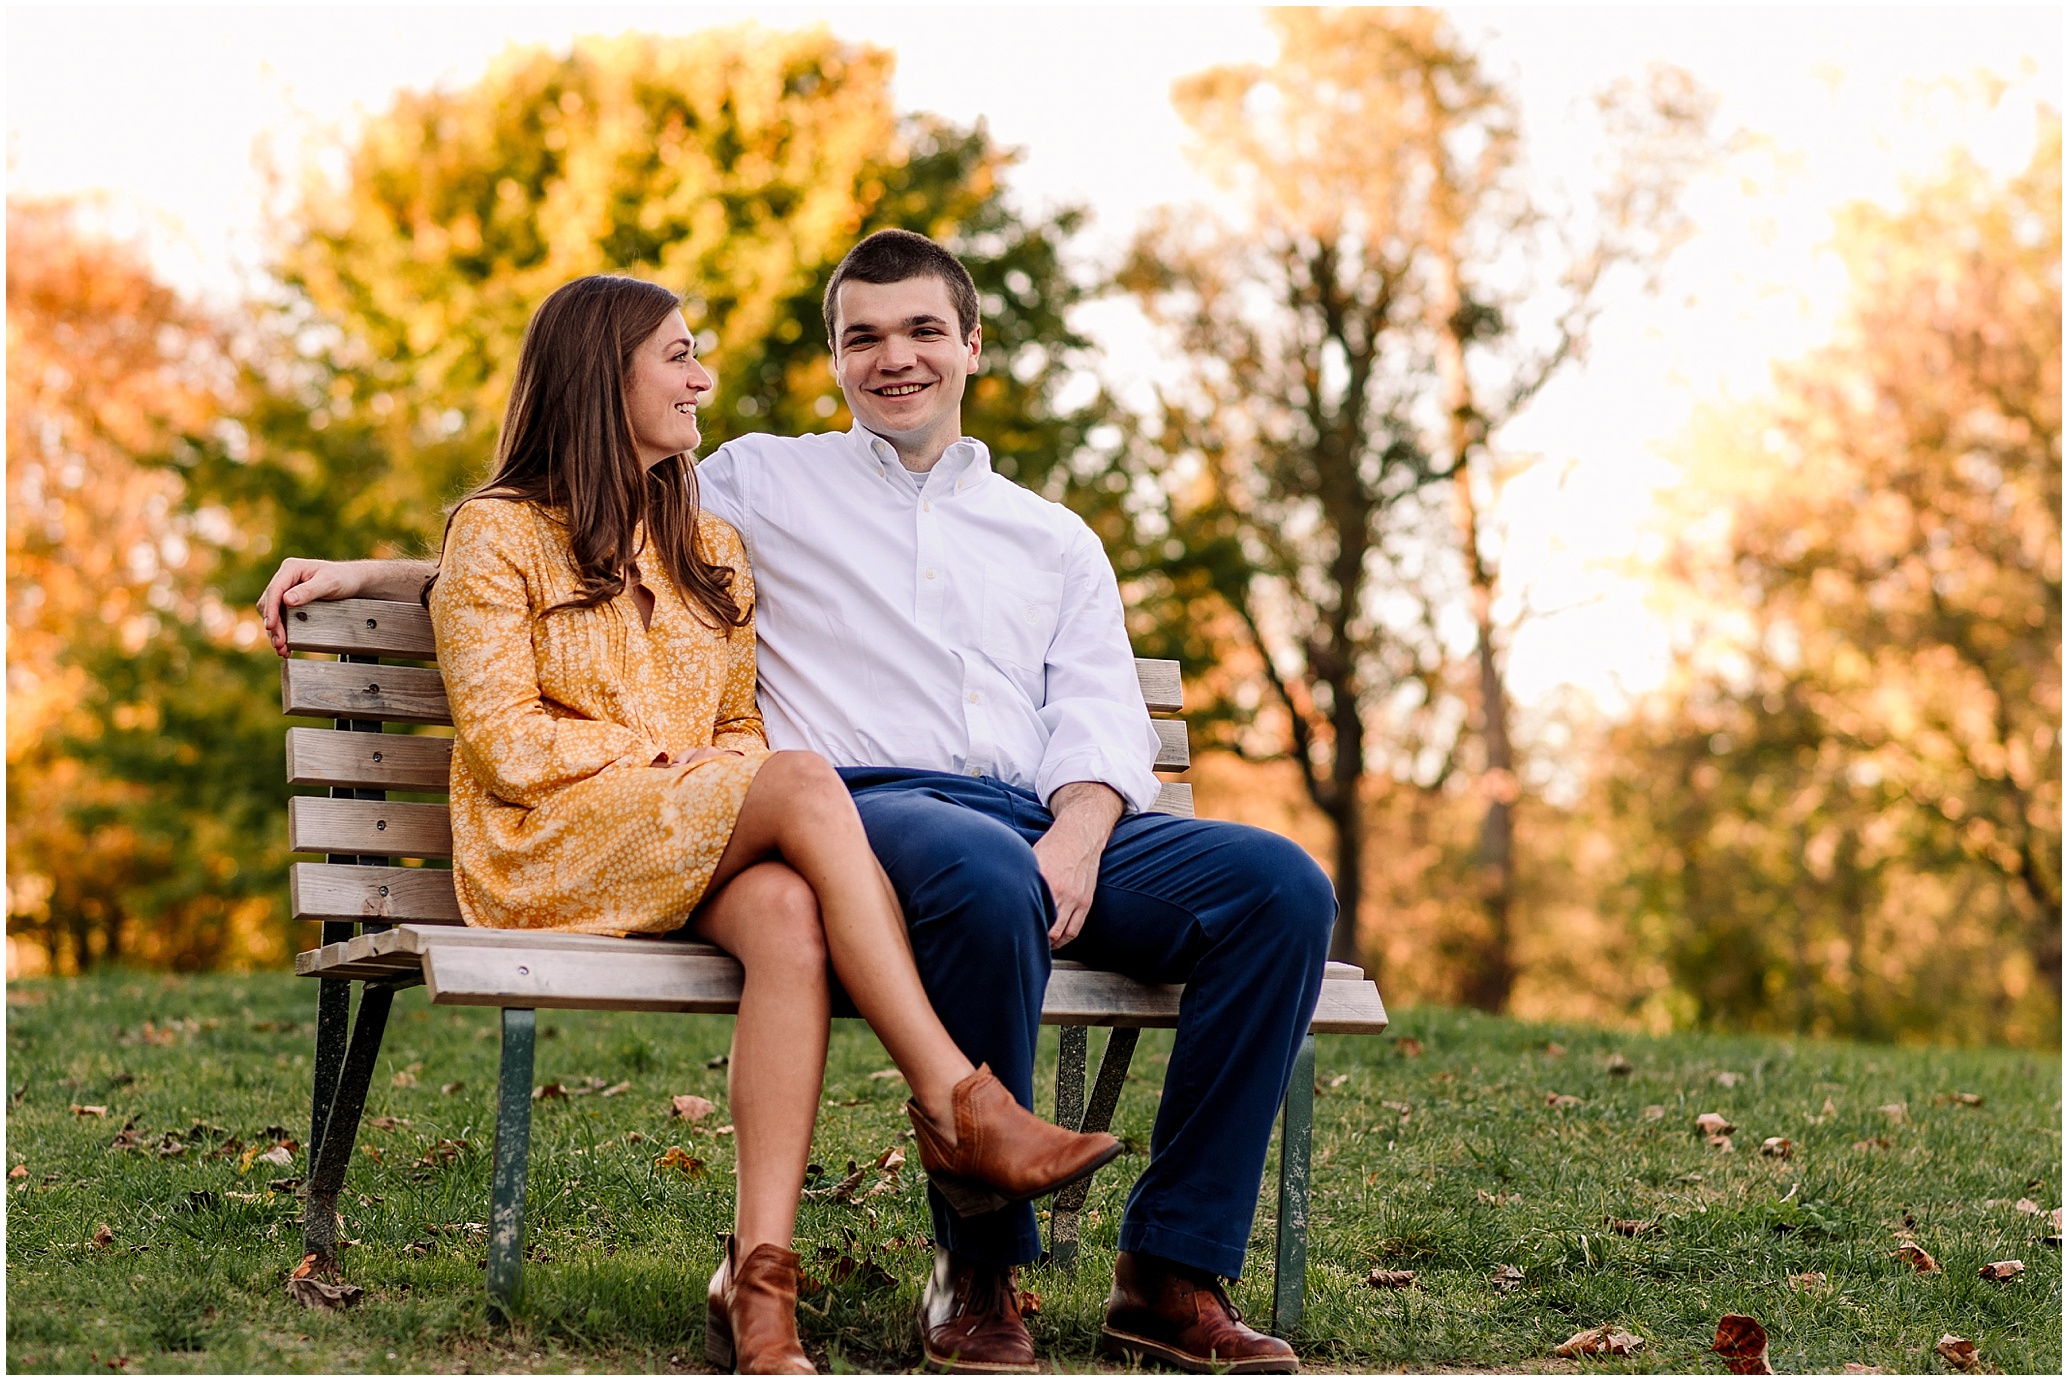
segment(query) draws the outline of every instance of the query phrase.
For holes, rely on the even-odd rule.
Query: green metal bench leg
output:
[[[350,1041],[333,1079],[334,1093],[324,1118],[322,1142],[310,1154],[307,1194],[303,1215],[304,1255],[316,1257],[316,1269],[327,1271],[335,1267],[338,1241],[336,1202],[345,1181],[371,1079],[377,1062],[395,990],[387,984],[365,984],[362,990]]]
[[[520,1286],[524,1244],[524,1197],[530,1127],[535,1038],[535,1012],[531,1009],[509,1008],[502,1010],[502,1048],[498,1096],[488,1251],[488,1316],[492,1325],[506,1328],[516,1313]]]
[[[1284,1337],[1299,1326],[1303,1317],[1316,1049],[1311,1033],[1303,1039],[1286,1096],[1283,1115],[1274,1288],[1273,1332]]]
[[[1108,1130],[1140,1035],[1138,1028],[1113,1028],[1109,1034],[1088,1106],[1084,1106],[1081,1115],[1075,1115],[1082,1100],[1083,1076],[1088,1054],[1088,1039],[1084,1028],[1075,1028],[1080,1039],[1076,1051],[1075,1088],[1071,1107],[1065,1108],[1062,1072],[1059,1066],[1058,1125],[1089,1131]],[[1092,1181],[1090,1175],[1060,1190],[1051,1200],[1049,1261],[1067,1270],[1074,1269],[1079,1243],[1079,1218]],[[1066,1039],[1073,1028],[1065,1028]]]

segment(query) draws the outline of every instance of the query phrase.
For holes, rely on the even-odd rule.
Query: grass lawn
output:
[[[2055,1055],[1685,1036],[1657,1040],[1427,1010],[1402,1013],[1386,1039],[1321,1039],[1307,1320],[1295,1337],[1310,1370],[1574,1370],[1550,1351],[1578,1329],[1611,1323],[1646,1340],[1636,1355],[1587,1369],[1721,1372],[1707,1348],[1722,1313],[1750,1313],[1768,1328],[1778,1371],[1945,1371],[1933,1345],[1946,1332],[1974,1340],[1989,1370],[2052,1373],[2061,1370],[2061,1257],[2017,1199],[2060,1205],[2060,1063]],[[283,1278],[299,1257],[298,1201],[270,1185],[305,1172],[245,1156],[307,1130],[313,986],[284,976],[176,978],[123,975],[10,985],[7,1036],[7,1363],[14,1372],[701,1370],[702,1290],[729,1215],[732,1155],[723,1100],[727,1019],[542,1012],[537,1078],[599,1092],[535,1105],[525,1317],[506,1335],[483,1322],[483,1262],[496,1049],[494,1012],[429,1008],[420,989],[400,997],[344,1199],[347,1275],[366,1295],[349,1314],[307,1312],[284,1297]],[[808,1202],[799,1247],[826,1287],[804,1302],[805,1340],[825,1369],[907,1371],[919,1360],[911,1316],[929,1256],[923,1195],[908,1172],[895,1189],[854,1203]],[[1147,1032],[1115,1124],[1131,1152],[1094,1185],[1077,1276],[1035,1268],[1023,1280],[1043,1301],[1033,1334],[1049,1369],[1089,1370],[1126,1185],[1142,1164],[1170,1033]],[[895,1144],[903,1089],[864,1027],[838,1022],[815,1157],[833,1179]],[[1274,1191],[1263,1200],[1238,1305],[1268,1319]],[[671,1095],[699,1094],[720,1106],[695,1127],[669,1118]],[[1734,1122],[1731,1150],[1709,1146],[1694,1124],[1707,1111]],[[1412,1287],[1381,1291],[1365,1283],[1374,1266],[1415,1271]],[[1927,1276],[1891,1256],[1907,1238],[1944,1266]],[[2028,1268],[2006,1284],[1978,1279],[1981,1265],[2011,1257]],[[704,1164],[701,1175],[655,1164],[673,1145]],[[1792,1140],[1787,1160],[1760,1154],[1766,1137]],[[1609,1218],[1652,1224],[1635,1237],[1610,1230]],[[141,1150],[109,1150],[129,1122]],[[1507,1265],[1521,1280],[1499,1292],[1490,1277]]]

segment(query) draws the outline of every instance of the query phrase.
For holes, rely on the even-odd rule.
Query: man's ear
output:
[[[969,334],[968,344],[970,363],[969,373],[974,374],[981,372],[982,332],[981,322]]]

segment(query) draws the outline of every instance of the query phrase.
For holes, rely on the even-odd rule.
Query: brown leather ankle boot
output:
[[[1147,1358],[1193,1373],[1298,1373],[1298,1358],[1287,1342],[1249,1328],[1228,1298],[1219,1277],[1141,1253],[1122,1251],[1116,1257],[1115,1278],[1097,1348],[1101,1356],[1132,1362]]]
[[[707,1302],[706,1359],[718,1369],[743,1374],[817,1374],[800,1343],[796,1327],[799,1255],[766,1242],[754,1249],[743,1262],[736,1262],[736,1241],[728,1235],[725,1255],[710,1282]]]
[[[1052,1124],[1021,1107],[985,1064],[980,1066],[953,1089],[955,1144],[951,1145],[914,1099],[905,1105],[914,1127],[921,1162],[931,1180],[958,1214],[967,1217],[994,1211],[1010,1203],[1047,1195],[1107,1164],[1121,1153],[1121,1144],[1108,1133],[1077,1133]]]

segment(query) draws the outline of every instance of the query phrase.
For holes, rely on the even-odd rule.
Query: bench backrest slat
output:
[[[377,735],[296,727],[288,729],[286,745],[288,780],[291,785],[320,786],[426,792],[447,792],[453,739],[412,735]]]
[[[387,923],[462,924],[451,872],[440,869],[297,863],[290,869],[290,900],[294,917],[306,920],[370,921]]]
[[[449,858],[453,852],[449,806],[441,804],[348,800],[298,795],[289,799],[289,846],[290,852],[412,858]]]

